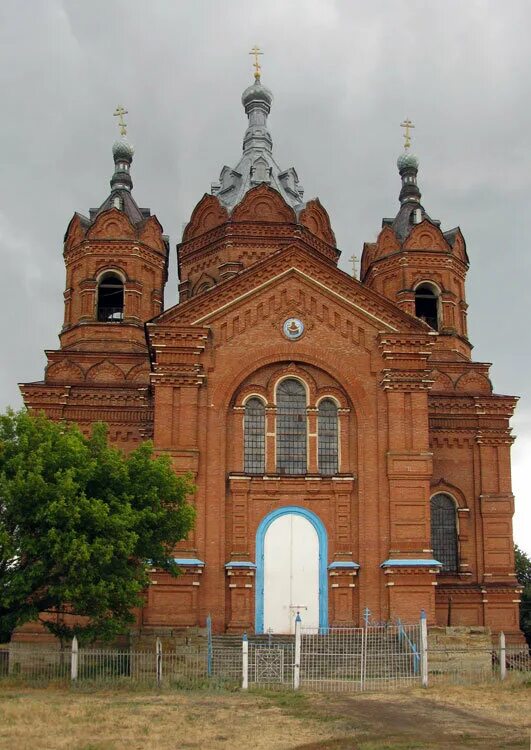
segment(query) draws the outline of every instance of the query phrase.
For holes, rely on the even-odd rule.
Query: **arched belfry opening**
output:
[[[108,272],[101,277],[98,284],[97,309],[97,320],[101,322],[120,322],[123,320],[124,306],[124,285],[122,279],[114,272]]]
[[[422,283],[415,289],[415,316],[427,323],[433,330],[439,330],[439,297],[438,290],[428,283]]]

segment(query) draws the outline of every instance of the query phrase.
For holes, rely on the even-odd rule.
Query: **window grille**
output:
[[[307,432],[306,395],[304,387],[300,381],[293,379],[286,379],[281,382],[277,389],[277,421],[276,425],[277,435],[277,471],[282,474],[305,474],[307,469]]]
[[[451,497],[443,493],[439,493],[431,499],[431,541],[434,558],[442,564],[441,572],[454,573],[458,571],[458,557],[456,511],[455,503]]]
[[[325,399],[319,403],[318,418],[318,461],[319,473],[326,475],[332,475],[338,473],[338,412],[336,404],[330,399]]]
[[[262,401],[257,398],[251,398],[245,403],[244,424],[244,471],[248,473],[257,474],[263,474],[265,471],[265,407]]]

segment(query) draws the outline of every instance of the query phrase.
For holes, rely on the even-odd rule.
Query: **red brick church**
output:
[[[519,591],[514,574],[509,422],[516,398],[493,394],[488,364],[473,361],[467,333],[465,279],[469,264],[461,229],[444,230],[425,210],[417,183],[418,161],[407,146],[397,161],[401,185],[397,216],[384,219],[376,242],[364,244],[359,281],[338,268],[339,255],[328,213],[317,198],[306,200],[295,168],[281,169],[276,162],[267,121],[273,97],[257,75],[241,99],[248,119],[241,158],[235,167],[223,166],[219,181],[198,201],[178,246],[179,303],[163,309],[164,288],[168,275],[169,243],[156,217],[132,198],[132,147],[124,136],[112,146],[115,165],[109,197],[87,216],[75,213],[63,239],[66,271],[65,312],[59,349],[48,352],[44,380],[21,385],[25,403],[55,419],[74,420],[87,430],[96,419],[108,422],[112,442],[127,451],[150,437],[158,452],[170,454],[176,471],[193,473],[197,487],[195,530],[174,552],[184,572],[177,580],[155,570],[138,626],[152,628],[203,625],[209,613],[216,632],[290,632],[298,610],[306,627],[358,625],[367,606],[375,620],[416,620],[424,607],[430,623],[489,626],[517,638]]]

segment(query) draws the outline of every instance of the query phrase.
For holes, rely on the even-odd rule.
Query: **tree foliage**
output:
[[[526,637],[527,642],[531,645],[531,560],[527,554],[515,544],[515,561],[516,573],[518,581],[523,587],[521,598],[520,611],[520,627]]]
[[[90,437],[85,437],[76,425],[54,422],[43,416],[22,412],[0,415],[0,641],[7,639],[15,627],[39,617],[48,630],[61,639],[76,635],[83,640],[113,637],[134,620],[130,610],[142,603],[142,594],[148,583],[148,565],[159,567],[174,575],[179,573],[172,554],[175,544],[186,536],[193,526],[194,510],[187,500],[193,489],[190,477],[176,477],[168,456],[153,457],[153,445],[147,441],[127,456],[108,445],[106,425],[95,424]]]

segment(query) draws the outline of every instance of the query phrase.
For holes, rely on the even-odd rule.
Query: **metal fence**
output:
[[[295,634],[290,636],[214,636],[198,644],[169,647],[158,640],[152,650],[79,648],[75,638],[70,648],[14,643],[0,648],[0,680],[21,680],[40,683],[138,685],[149,687],[190,688],[206,687],[299,689],[311,691],[357,692],[371,690],[393,690],[401,687],[445,682],[467,684],[487,680],[503,680],[510,676],[529,679],[531,672],[531,658],[528,646],[506,645],[502,633],[498,645],[478,648],[436,643],[428,636],[425,618],[416,625],[404,625],[399,623],[351,628],[302,629],[300,619],[296,623]]]
[[[74,684],[89,683],[136,684],[148,686],[189,687],[201,687],[209,683],[214,687],[215,681],[209,669],[208,650],[202,646],[180,646],[176,649],[163,650],[160,641],[153,650],[79,648],[75,639],[70,649],[44,647],[15,643],[0,648],[0,679],[21,679],[31,682],[70,682]],[[238,662],[232,670],[238,684],[241,674],[241,652]]]
[[[528,679],[531,675],[531,657],[529,647],[525,645],[505,645],[505,640],[502,633],[497,646],[479,647],[461,647],[448,645],[442,646],[434,646],[429,649],[429,678],[430,684],[472,684],[495,680],[504,680],[509,677],[513,679]]]

